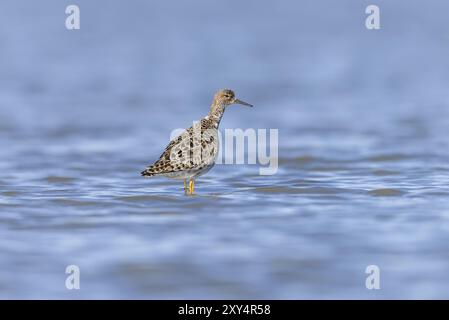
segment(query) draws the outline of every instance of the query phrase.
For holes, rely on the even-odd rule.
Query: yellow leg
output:
[[[184,181],[184,192],[187,193],[187,183],[185,178]]]
[[[192,179],[190,179],[189,184],[189,193],[192,194],[194,193],[194,180]]]

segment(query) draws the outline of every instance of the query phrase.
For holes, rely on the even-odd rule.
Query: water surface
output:
[[[81,31],[67,31],[64,26],[66,4],[48,0],[35,5],[25,1],[4,1],[0,6],[0,264],[0,298],[183,298],[369,298],[449,298],[449,201],[449,119],[449,28],[447,21],[448,4],[444,1],[395,3],[380,0],[382,30],[368,31],[364,26],[366,1],[347,1],[339,7],[332,1],[287,1],[260,5],[259,1],[216,3],[203,0],[187,4],[171,1],[77,1],[81,9]],[[279,169],[276,175],[260,176],[258,165],[219,165],[196,182],[197,195],[186,198],[178,181],[140,178],[139,172],[161,154],[173,129],[186,127],[206,114],[214,91],[224,87],[234,88],[240,98],[257,106],[252,109],[231,107],[223,117],[222,128],[279,129]],[[81,270],[81,291],[65,289],[65,267],[77,264]],[[365,289],[365,267],[375,264],[381,269],[381,290]]]

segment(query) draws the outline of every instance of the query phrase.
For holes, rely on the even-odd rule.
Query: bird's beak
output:
[[[235,99],[234,102],[234,104],[238,104],[250,107],[252,107],[254,106],[250,104],[245,102],[238,99]]]

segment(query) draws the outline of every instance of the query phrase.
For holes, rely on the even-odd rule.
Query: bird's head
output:
[[[224,89],[217,92],[214,97],[214,105],[217,105],[226,106],[234,104],[238,104],[246,106],[253,107],[254,106],[250,104],[240,100],[235,97],[235,93],[231,90],[227,89]]]

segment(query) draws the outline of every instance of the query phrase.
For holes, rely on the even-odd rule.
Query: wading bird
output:
[[[163,176],[171,178],[184,180],[184,192],[187,194],[193,194],[194,190],[194,179],[197,177],[206,173],[214,166],[219,150],[218,129],[221,119],[227,106],[234,104],[238,104],[251,107],[253,106],[236,98],[234,92],[228,89],[224,89],[217,92],[214,97],[208,115],[192,126],[170,142],[158,160],[141,172],[142,176],[152,177],[153,176]]]

